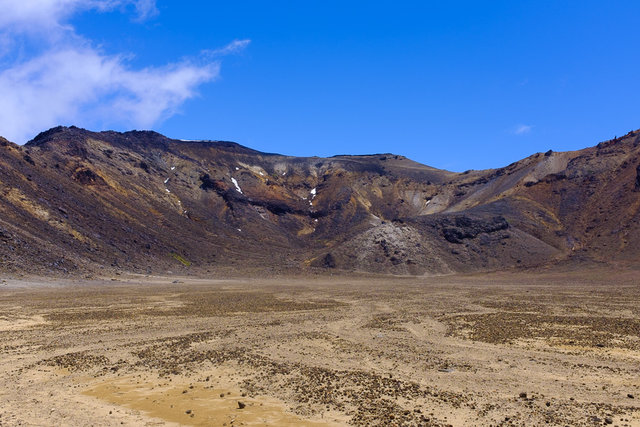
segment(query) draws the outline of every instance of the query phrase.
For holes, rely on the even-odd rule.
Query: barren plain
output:
[[[160,425],[230,426],[245,425],[425,425],[429,426],[512,425],[599,425],[640,426],[640,272],[593,269],[577,271],[512,272],[431,277],[339,276],[207,279],[123,275],[99,280],[70,281],[47,279],[6,278],[0,281],[0,426],[65,425],[71,426]]]

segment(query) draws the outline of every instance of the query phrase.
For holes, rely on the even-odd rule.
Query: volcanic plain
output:
[[[4,276],[0,283],[0,426],[27,425],[192,425],[197,426],[308,425],[411,425],[440,426],[505,425],[640,426],[640,294],[637,271],[592,267],[460,275],[409,277],[352,274],[262,278],[188,278],[122,274],[117,276],[73,281]]]

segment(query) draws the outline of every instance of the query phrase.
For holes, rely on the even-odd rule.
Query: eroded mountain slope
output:
[[[172,140],[154,132],[91,132],[73,127],[58,127],[42,133],[23,147],[0,140],[0,254],[3,270],[42,273],[122,269],[136,272],[189,270],[195,272],[217,269],[342,269],[401,274],[447,273],[537,265],[580,254],[596,260],[634,262],[638,255],[638,209],[640,205],[639,136],[635,133],[577,152],[536,154],[502,169],[456,173],[435,169],[394,154],[300,158],[258,152],[231,142]]]

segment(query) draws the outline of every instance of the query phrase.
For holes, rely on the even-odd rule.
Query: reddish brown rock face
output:
[[[0,247],[1,270],[47,273],[97,270],[103,267],[141,272],[189,269],[195,272],[212,268],[294,270],[311,268],[354,270],[400,274],[463,272],[538,265],[569,258],[578,260],[632,262],[638,258],[638,228],[640,151],[637,132],[576,152],[536,154],[501,169],[455,173],[431,168],[397,155],[339,156],[328,158],[298,158],[258,152],[231,142],[172,140],[153,132],[91,132],[74,127],[50,129],[22,147],[0,138],[0,227],[13,239]]]

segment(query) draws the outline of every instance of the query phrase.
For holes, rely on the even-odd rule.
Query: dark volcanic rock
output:
[[[206,191],[211,190],[222,190],[219,185],[215,181],[211,179],[210,175],[205,173],[206,174],[201,174],[199,180],[200,178],[201,183],[200,188]]]
[[[334,257],[331,253],[329,253],[324,256],[322,264],[324,268],[336,268],[336,261]]]
[[[80,183],[84,185],[106,185],[105,181],[98,175],[90,169],[86,168],[81,168],[76,170],[73,175],[73,179]]]
[[[0,240],[7,241],[12,239],[12,235],[6,230],[0,227]]]
[[[493,233],[497,231],[509,229],[509,225],[505,218],[501,216],[497,216],[490,219],[479,219],[464,215],[453,218],[443,218],[439,224],[442,228],[442,235],[448,242],[459,244],[464,242],[464,239],[473,239],[482,233]]]
[[[0,269],[18,271],[28,265],[31,273],[55,271],[88,271],[103,267],[137,272],[156,271],[205,271],[211,268],[284,270],[307,268],[355,270],[399,274],[450,273],[539,265],[561,259],[627,262],[637,262],[640,250],[633,242],[640,240],[640,213],[627,207],[639,204],[640,190],[640,149],[637,132],[580,151],[539,153],[500,169],[457,173],[435,169],[392,154],[322,158],[298,158],[259,152],[229,141],[176,141],[152,131],[92,132],[72,126],[57,127],[41,133],[23,147],[0,138],[0,236]]]

